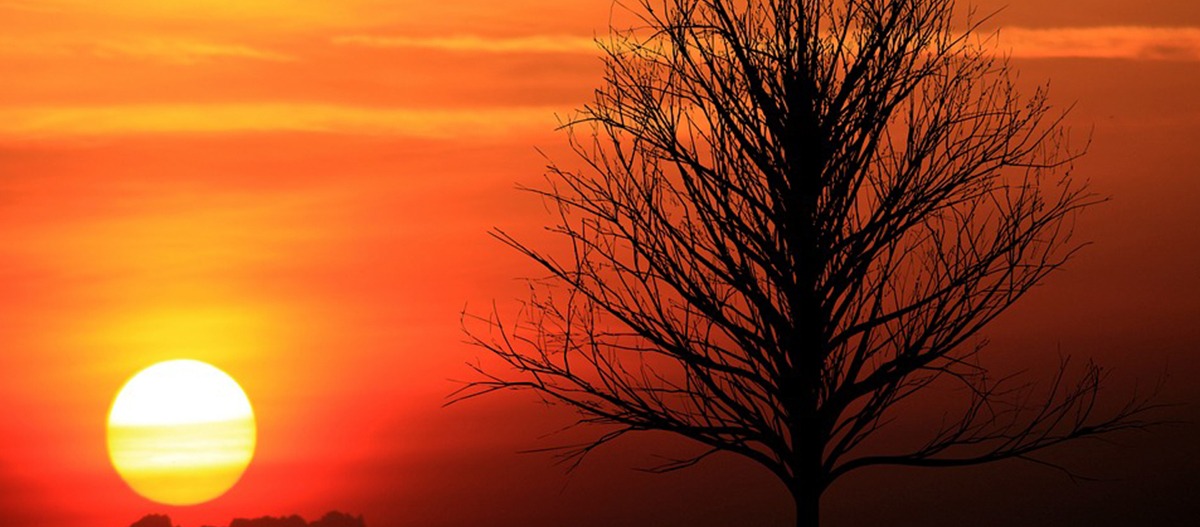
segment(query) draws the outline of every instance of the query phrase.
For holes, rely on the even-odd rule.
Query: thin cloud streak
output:
[[[429,49],[458,52],[501,53],[555,53],[578,54],[599,54],[599,48],[594,39],[590,37],[567,35],[538,35],[519,37],[487,37],[475,35],[457,35],[441,37],[425,37],[362,35],[337,36],[332,40],[334,44],[379,48],[408,48]]]
[[[382,4],[376,0],[341,0],[337,1],[251,0],[236,2],[224,0],[198,0],[176,1],[148,0],[42,0],[35,2],[20,0],[0,0],[0,8],[27,12],[60,14],[101,19],[112,19],[126,21],[184,21],[190,24],[205,25],[215,23],[244,22],[268,24],[258,28],[270,31],[284,28],[313,28],[353,26],[380,16],[373,8]]]
[[[8,0],[4,1],[0,1],[0,10],[10,10],[26,12],[41,13],[55,13],[60,12],[60,9],[37,2],[33,2],[17,0]]]
[[[236,58],[280,62],[296,61],[296,58],[285,54],[244,45],[170,39],[149,38],[136,40],[118,40],[102,42],[95,46],[93,53],[101,57],[119,56],[148,59],[180,64],[193,64],[210,59],[219,58]]]
[[[1105,27],[1046,28],[1005,27],[999,30],[997,38],[985,37],[984,47],[995,46],[996,52],[1018,58],[1071,58],[1200,61],[1200,28],[1174,27],[1103,26]],[[467,53],[556,53],[597,55],[601,49],[594,38],[575,35],[537,35],[518,37],[488,37],[476,35],[458,35],[429,37],[369,35],[346,35],[333,38],[333,44],[359,47],[428,49]]]
[[[1184,27],[1156,27],[1110,26],[1106,27],[1047,28],[1006,27],[999,30],[996,49],[999,53],[1011,53],[1011,57],[1030,59],[1067,58],[1153,60],[1200,61],[1200,28]]]
[[[56,57],[92,57],[104,59],[130,59],[181,65],[192,65],[218,59],[238,59],[283,62],[297,61],[296,57],[275,51],[242,44],[152,36],[116,38],[97,38],[93,39],[54,37],[48,38],[11,36],[0,38],[0,56],[45,58]]]
[[[369,135],[390,135],[436,139],[505,137],[515,133],[547,131],[556,127],[555,113],[564,109],[547,107],[502,107],[435,109],[356,107],[322,104],[243,103],[239,104],[168,104],[0,108],[0,139],[17,140],[41,140],[58,138],[172,133],[187,134],[243,133],[288,131]]]

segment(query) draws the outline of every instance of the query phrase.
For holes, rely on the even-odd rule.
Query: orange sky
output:
[[[600,80],[599,60],[588,44],[611,20],[608,0],[281,1],[0,0],[0,390],[0,525],[126,526],[148,512],[166,512],[185,527],[267,514],[319,515],[332,508],[367,514],[368,525],[607,525],[639,520],[658,525],[723,525],[748,516],[768,525],[788,525],[791,513],[783,491],[752,465],[726,458],[677,475],[655,476],[627,470],[648,464],[647,452],[680,447],[659,436],[618,445],[567,477],[546,458],[514,452],[554,442],[539,438],[565,421],[518,396],[443,409],[439,406],[476,351],[460,343],[459,311],[521,294],[520,277],[537,271],[485,234],[494,225],[536,240],[546,217],[538,201],[513,190],[517,183],[537,184],[544,161],[534,147],[569,163],[554,118],[585,102]],[[1051,78],[1055,101],[1078,103],[1072,119],[1081,137],[1093,130],[1091,153],[1077,170],[1112,200],[1084,217],[1079,234],[1097,243],[988,331],[995,354],[1044,365],[1060,350],[1111,365],[1120,386],[1170,373],[1167,395],[1178,401],[1199,401],[1200,221],[1200,4],[1191,0],[1013,0],[988,26],[1004,26],[1000,40],[1030,83]],[[1181,525],[1193,521],[1199,435],[1193,424],[1123,440],[1124,448],[1096,447],[1058,454],[1115,481],[1079,485],[1027,464],[944,472],[897,471],[849,479],[827,497],[829,525],[857,525],[887,517],[899,525],[1023,525],[1051,515],[1075,523]],[[157,361],[183,356],[212,362],[239,380],[255,406],[260,428],[258,455],[240,484],[215,502],[181,509],[151,504],[128,490],[108,464],[103,437],[105,415],[118,388],[134,372]],[[915,480],[941,497],[913,492]]]

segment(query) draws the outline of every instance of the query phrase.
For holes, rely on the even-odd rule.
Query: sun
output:
[[[189,505],[209,501],[223,494],[237,482],[253,457],[256,440],[256,428],[253,410],[244,392],[234,379],[216,367],[196,360],[172,360],[155,364],[138,372],[119,391],[108,414],[107,439],[109,456],[118,474],[139,495],[159,503],[174,505]]]

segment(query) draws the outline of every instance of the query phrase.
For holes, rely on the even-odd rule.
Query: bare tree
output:
[[[818,526],[821,494],[838,478],[859,468],[882,465],[947,467],[1019,458],[1067,441],[1145,425],[1146,399],[1105,410],[1096,409],[1103,373],[1096,365],[1068,369],[1065,359],[1051,382],[1038,385],[992,375],[978,357],[985,344],[978,332],[1073,255],[1081,244],[1070,240],[1074,215],[1097,200],[1070,171],[1081,150],[1070,147],[1062,115],[1049,106],[1044,88],[1020,94],[1006,59],[996,58],[970,21],[956,29],[951,0],[640,0],[643,26],[615,32],[605,44],[606,83],[566,128],[581,168],[550,167],[545,188],[536,190],[558,214],[554,231],[570,250],[543,252],[497,230],[496,237],[539,263],[549,276],[531,282],[532,296],[512,325],[496,315],[469,318],[486,326],[467,333],[509,367],[476,367],[483,376],[456,395],[463,399],[499,390],[531,390],[549,402],[577,409],[581,422],[605,425],[593,441],[565,451],[568,462],[630,431],[667,430],[708,446],[702,453],[655,467],[661,471],[685,468],[718,451],[740,454],[768,468],[786,485],[795,501],[797,525]],[[871,442],[898,413],[896,404],[928,389],[959,395],[954,417],[909,448]]]

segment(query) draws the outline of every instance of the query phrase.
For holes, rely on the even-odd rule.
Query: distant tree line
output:
[[[229,523],[228,527],[367,527],[362,516],[354,516],[336,511],[331,511],[320,518],[310,523],[298,515],[279,517],[266,516],[253,519],[238,518],[234,519]],[[161,514],[150,514],[133,523],[130,527],[177,527],[171,520],[169,516]]]

